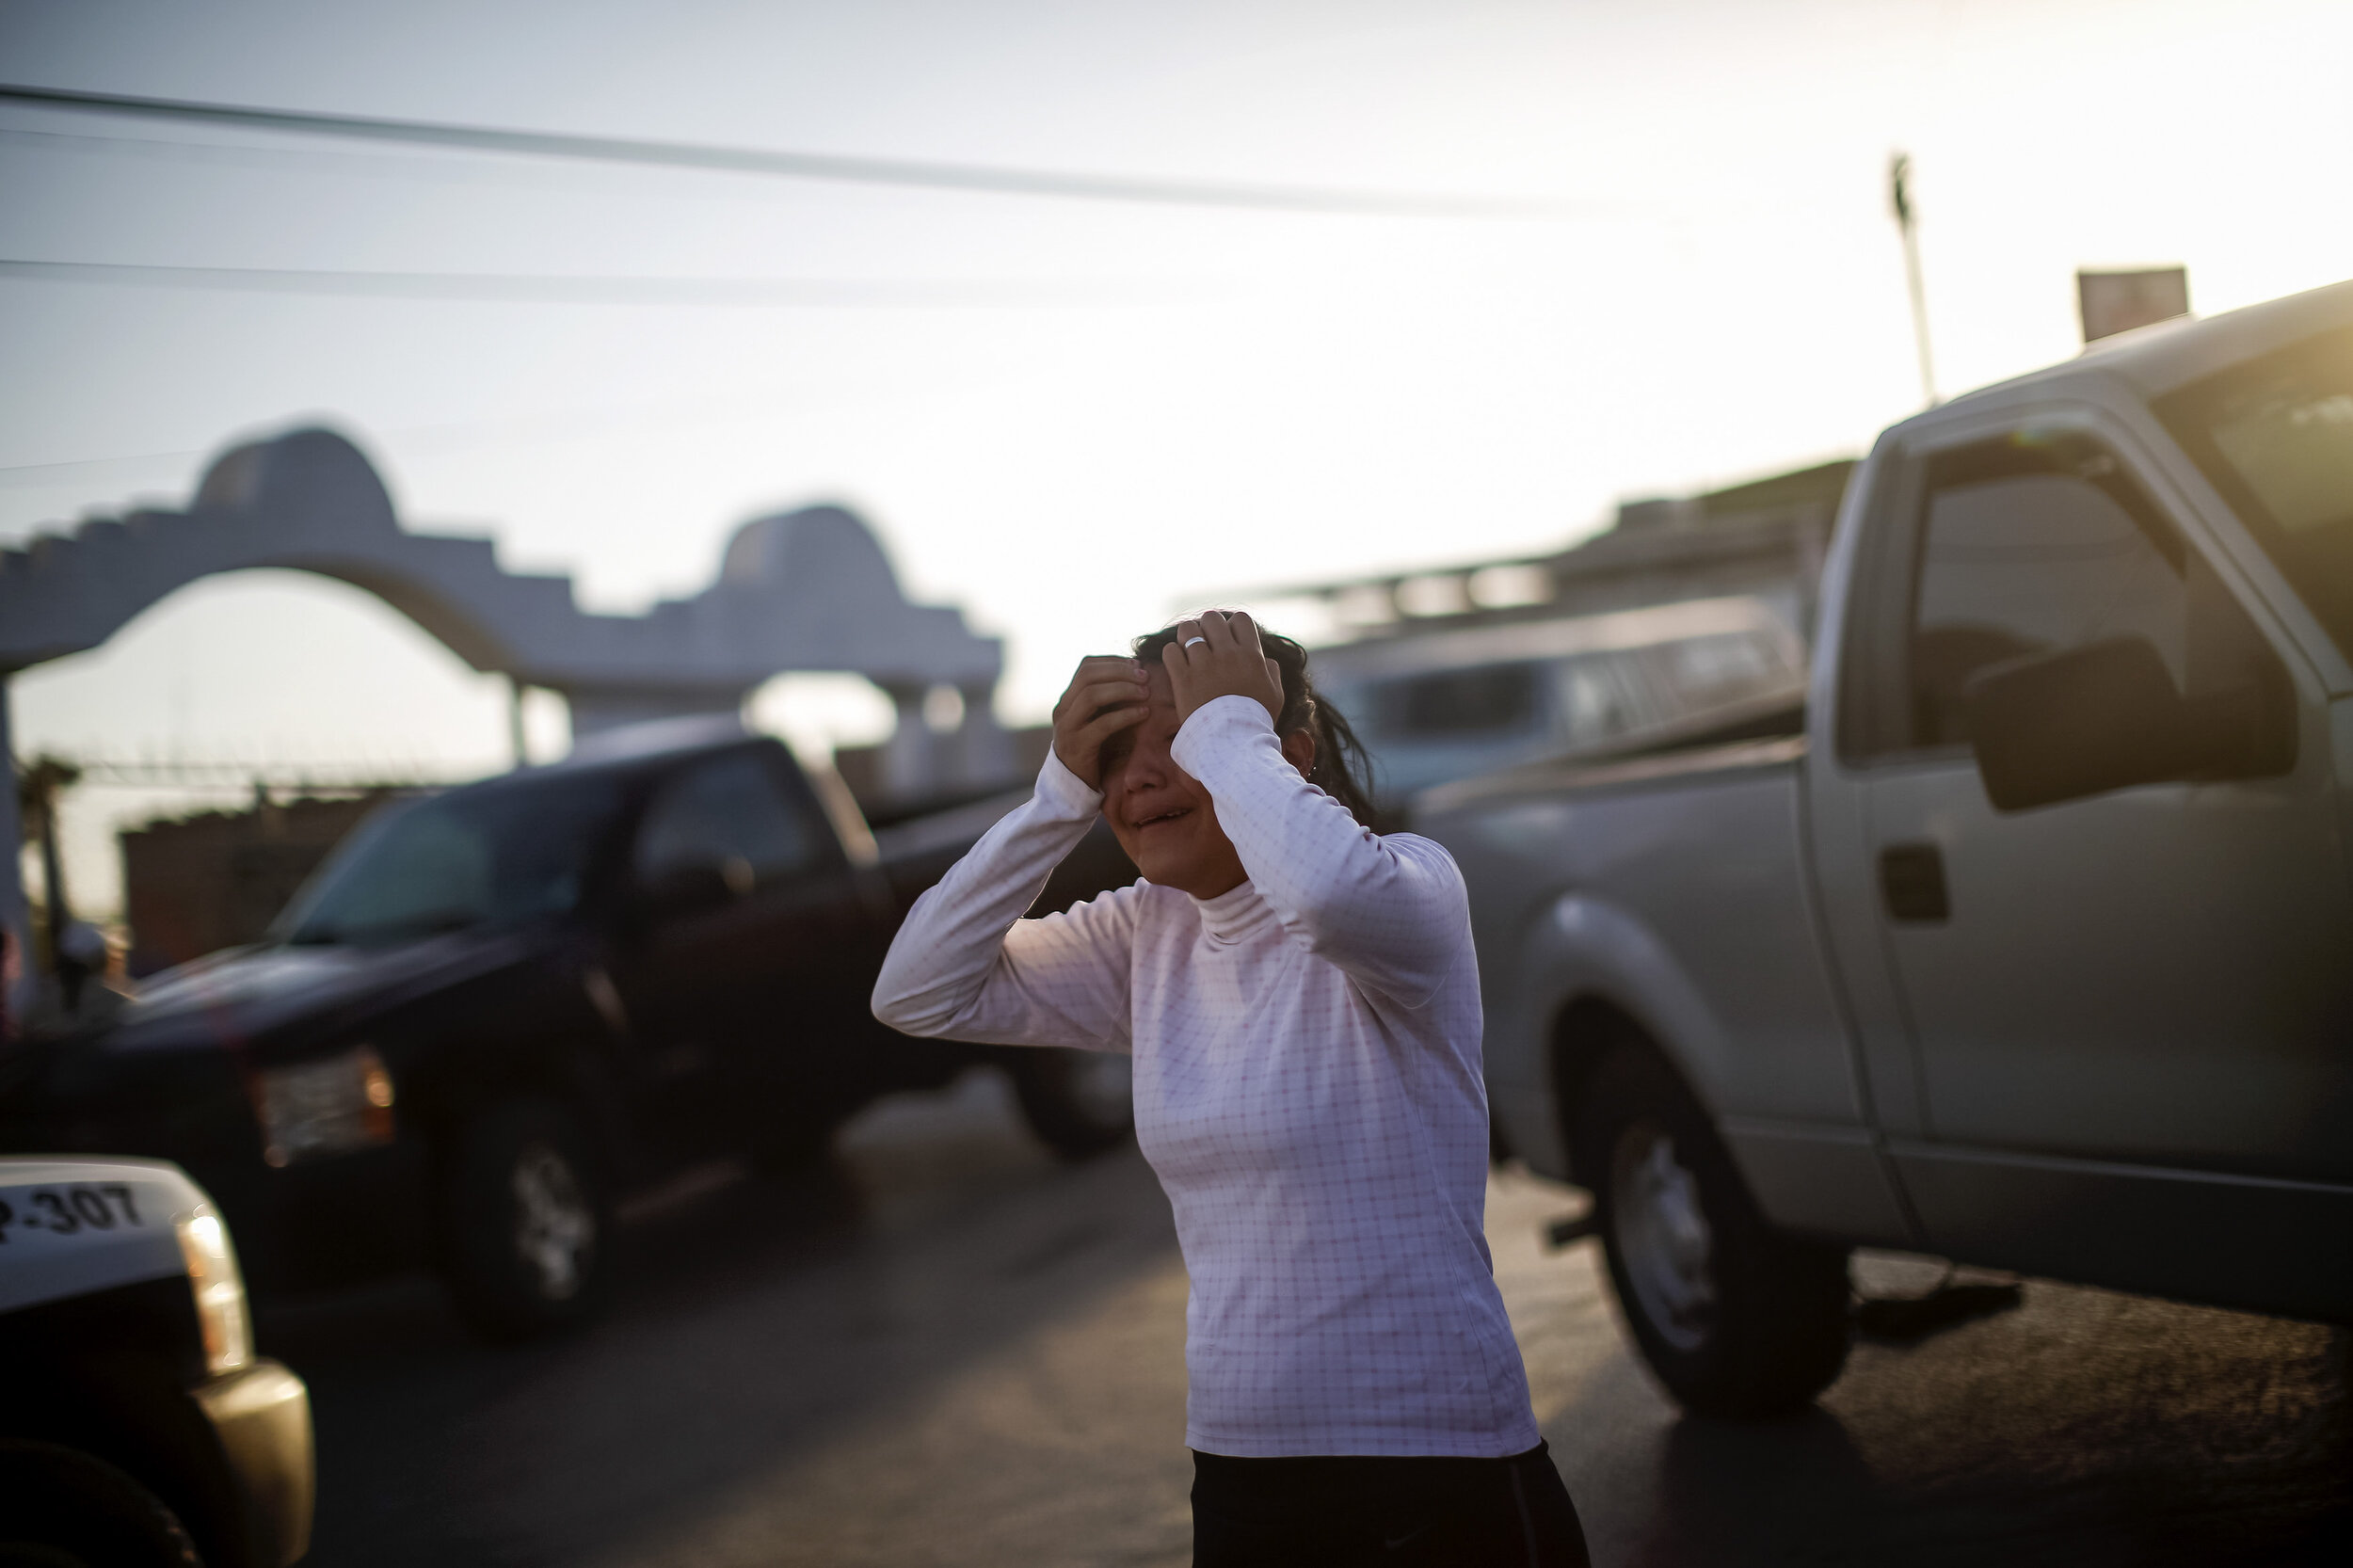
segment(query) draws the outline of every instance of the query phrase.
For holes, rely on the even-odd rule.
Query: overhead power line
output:
[[[1593,206],[1434,194],[1368,191],[1087,174],[1063,171],[524,131],[0,84],[0,103],[214,124],[283,133],[442,147],[504,154],[709,170],[718,172],[1023,196],[1367,216],[1465,219],[1545,220],[1593,216]]]
[[[744,278],[472,273],[203,266],[0,258],[0,278],[108,285],[504,302],[746,307],[995,308],[1122,304],[1202,296],[1208,290],[1162,285],[1012,280],[794,280]]]
[[[0,486],[18,484],[41,484],[50,473],[61,475],[95,469],[151,465],[204,456],[206,449],[200,448],[0,466]]]
[[[761,417],[761,410],[838,399],[840,388],[822,394],[806,386],[764,383],[692,395],[622,405],[556,407],[508,416],[370,428],[371,441],[408,456],[442,456],[497,445],[508,448],[549,441],[572,441],[601,432],[642,433],[668,428],[707,426],[712,422]],[[152,469],[220,455],[221,445],[91,456],[0,466],[0,488],[46,485],[108,470]],[[0,548],[21,548],[24,541],[0,528]]]
[[[546,188],[548,168],[542,164],[522,164],[516,160],[451,156],[425,149],[404,152],[376,147],[286,145],[265,146],[252,140],[199,139],[184,136],[145,135],[118,127],[72,132],[0,125],[0,148],[146,160],[155,162],[315,175],[425,179],[443,184],[532,184]]]

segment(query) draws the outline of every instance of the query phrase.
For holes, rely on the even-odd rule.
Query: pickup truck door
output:
[[[1903,567],[1876,576],[1910,589],[1882,646],[1849,640],[1848,656],[1869,658],[1890,743],[1865,771],[1863,824],[1888,959],[1912,1029],[1924,1136],[1890,1144],[1931,1245],[1955,1255],[2066,1277],[2270,1307],[2318,1305],[2348,1290],[2341,1240],[2353,1195],[2353,918],[2322,694],[2259,626],[2130,439],[2086,409],[1906,455],[1902,506],[1883,542]],[[1969,677],[1989,664],[2124,635],[2153,643],[2185,696],[2254,680],[2297,710],[2295,763],[2278,777],[2145,785],[2009,813],[1991,805],[1970,746],[1961,695]]]
[[[853,1070],[861,1016],[881,938],[830,826],[783,757],[761,745],[691,762],[659,786],[639,821],[630,867],[636,910],[616,956],[614,979],[642,1050],[643,1089],[656,1137],[680,1156],[745,1145],[799,1125],[830,1092],[830,1081]]]

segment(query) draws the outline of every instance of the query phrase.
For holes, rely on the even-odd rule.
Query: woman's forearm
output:
[[[1363,826],[1337,801],[1305,780],[1283,755],[1263,705],[1232,696],[1209,702],[1189,717],[1171,749],[1176,761],[1210,792],[1223,827],[1259,893],[1309,949],[1409,1006],[1430,996],[1450,969],[1468,936],[1467,904],[1459,874],[1442,850],[1417,839],[1391,842]]]
[[[1125,1043],[1125,956],[1117,938],[1120,914],[1107,899],[1041,920],[1021,920],[1054,869],[1086,832],[1100,798],[1049,757],[1032,798],[999,823],[934,887],[918,898],[893,941],[872,992],[872,1009],[878,1019],[908,1034],[1015,1044],[1120,1047]]]

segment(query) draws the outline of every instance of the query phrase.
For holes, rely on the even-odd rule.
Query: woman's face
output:
[[[1170,749],[1180,727],[1167,672],[1155,662],[1146,661],[1147,712],[1143,721],[1111,737],[1101,754],[1102,811],[1126,853],[1147,880],[1206,899],[1229,891],[1247,878],[1238,853],[1219,823],[1209,791],[1175,763]],[[1304,729],[1284,739],[1284,754],[1305,775],[1312,764],[1313,742]]]

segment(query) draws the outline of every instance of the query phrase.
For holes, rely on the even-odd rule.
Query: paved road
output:
[[[837,1169],[808,1179],[685,1187],[629,1229],[631,1278],[612,1320],[575,1341],[516,1352],[472,1346],[428,1286],[417,1281],[265,1314],[264,1342],[312,1380],[322,1450],[317,1568],[552,1564],[637,1568],[1183,1565],[1188,1555],[1181,1352],[1185,1282],[1163,1199],[1132,1151],[1074,1170],[1054,1165],[1018,1130],[1000,1081],[982,1076],[953,1093],[880,1106],[847,1132]],[[2274,1563],[2353,1561],[2353,1416],[2342,1334],[2033,1282],[2020,1307],[1908,1342],[1865,1341],[1819,1409],[1791,1420],[1739,1428],[1679,1420],[1623,1347],[1590,1245],[1546,1256],[1537,1225],[1573,1207],[1565,1191],[1508,1172],[1490,1188],[1489,1230],[1545,1431],[1604,1565]],[[1865,1284],[1890,1292],[1927,1284],[1933,1272],[1912,1259],[1869,1258]]]

